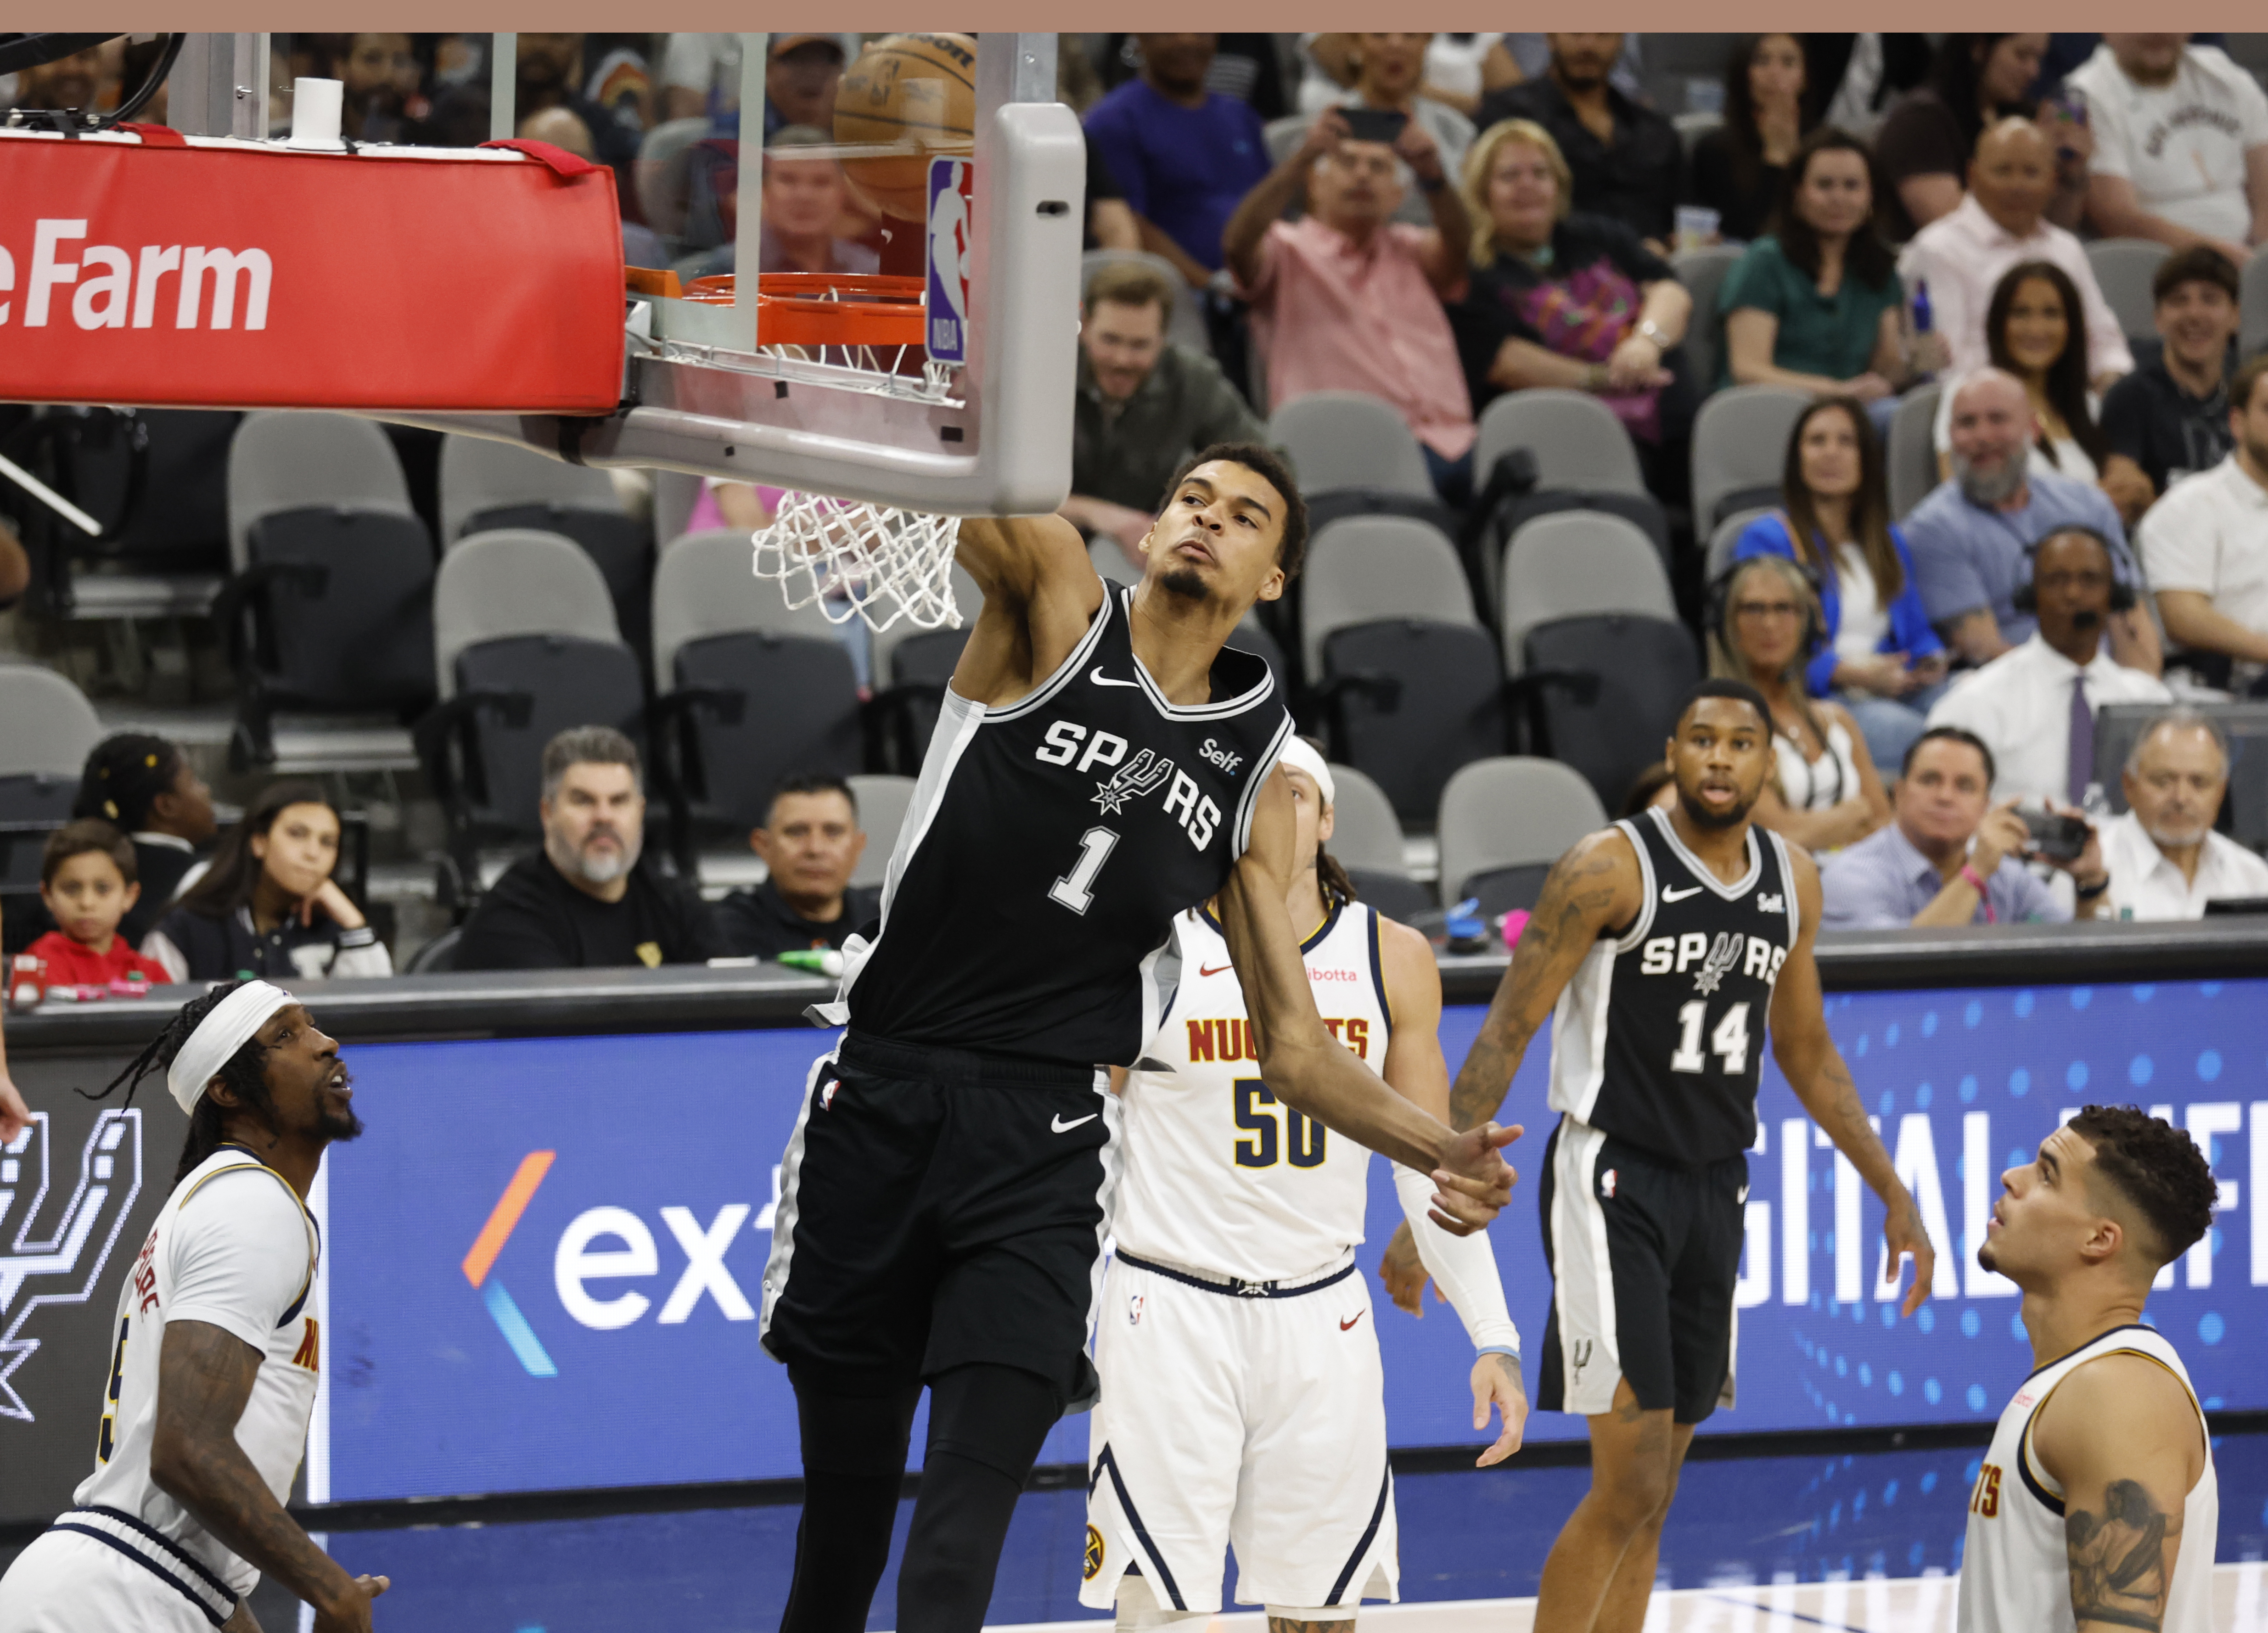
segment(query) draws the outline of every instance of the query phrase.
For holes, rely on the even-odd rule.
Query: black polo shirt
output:
[[[1555,139],[1572,172],[1573,209],[1618,218],[1641,238],[1668,243],[1672,233],[1683,162],[1682,142],[1671,121],[1610,85],[1606,92],[1615,126],[1613,144],[1602,143],[1576,113],[1556,80],[1549,75],[1493,92],[1484,100],[1475,123],[1482,132],[1503,119],[1525,118],[1542,125]]]
[[[2208,397],[2193,397],[2174,379],[2160,356],[2143,362],[2112,386],[2102,402],[2100,423],[2110,452],[2132,459],[2149,477],[2161,497],[2179,475],[2206,470],[2220,463],[2233,448],[2226,371]]]
[[[773,881],[768,879],[753,890],[734,891],[716,906],[719,931],[732,954],[774,960],[785,951],[842,947],[850,935],[873,925],[879,917],[880,893],[877,887],[846,889],[841,916],[831,921],[812,920],[802,916],[781,897]]]
[[[707,903],[686,882],[661,874],[643,862],[633,868],[626,894],[618,902],[604,902],[573,886],[541,851],[513,864],[484,895],[466,923],[453,967],[460,970],[603,967],[702,962],[727,953]]]

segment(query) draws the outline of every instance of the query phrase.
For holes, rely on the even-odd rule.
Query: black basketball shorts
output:
[[[1678,1167],[1570,1116],[1563,1116],[1547,1147],[1540,1194],[1544,1242],[1554,1280],[1554,1296],[1544,1339],[1538,1408],[1589,1416],[1610,1411],[1619,1380],[1627,1379],[1641,1409],[1672,1410],[1676,1423],[1695,1425],[1733,1401],[1736,1331],[1735,1294],[1742,1251],[1748,1176],[1744,1155],[1698,1167]]]
[[[906,1046],[852,1033],[817,1063],[785,1155],[764,1289],[762,1342],[798,1380],[841,1394],[891,1394],[971,1362],[1012,1365],[1047,1379],[1070,1410],[1091,1407],[1099,1387],[1087,1352],[1120,1156],[1119,1106],[1103,1070]]]

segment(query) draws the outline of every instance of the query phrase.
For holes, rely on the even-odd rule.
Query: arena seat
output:
[[[1771,514],[1774,507],[1758,506],[1733,512],[1719,523],[1711,536],[1705,560],[1705,583],[1712,583],[1733,564],[1734,549],[1741,535],[1750,523],[1762,517]]]
[[[1692,631],[1675,619],[1634,613],[1602,613],[1559,618],[1529,626],[1521,640],[1522,675],[1515,689],[1530,747],[1580,771],[1605,804],[1618,806],[1641,771],[1660,759],[1684,694],[1701,678],[1702,667]]]
[[[1777,495],[1783,470],[1787,441],[1798,417],[1812,400],[1808,394],[1773,386],[1742,386],[1714,394],[1703,402],[1695,420],[1691,452],[1692,512],[1697,533],[1709,532],[1733,509],[1749,507],[1764,489]]]
[[[1694,390],[1705,396],[1715,391],[1723,337],[1719,303],[1722,284],[1746,252],[1740,247],[1720,245],[1679,252],[1671,257],[1672,267],[1694,303],[1682,345]]]
[[[867,847],[849,882],[853,887],[866,888],[881,885],[917,784],[915,777],[886,774],[861,774],[847,777],[858,811],[860,826],[868,836]]]
[[[1269,422],[1269,439],[1287,452],[1304,490],[1308,494],[1344,488],[1372,488],[1429,499],[1436,493],[1418,440],[1399,412],[1386,401],[1359,392],[1333,390],[1310,393],[1276,408]]]
[[[106,733],[91,703],[68,677],[29,662],[0,664],[0,895],[35,895],[40,885],[41,854],[48,833],[69,820],[86,758]]]
[[[963,621],[961,626],[924,629],[903,619],[871,636],[870,662],[873,692],[870,713],[875,718],[882,761],[905,774],[917,773],[935,729],[944,695],[982,605],[982,592],[967,571],[957,564],[949,569],[953,595]],[[1094,548],[1098,568],[1106,555],[1118,555],[1116,545],[1099,540]]]
[[[652,716],[655,779],[671,806],[672,847],[682,872],[696,871],[698,839],[729,835],[740,839],[762,820],[772,790],[784,776],[797,771],[859,772],[865,763],[865,730],[856,673],[849,651],[818,606],[788,608],[779,585],[751,576],[747,533],[721,528],[688,535],[672,543],[658,564],[654,588]]]
[[[2238,338],[2240,356],[2250,357],[2268,348],[2268,245],[2255,249],[2241,271],[2240,333]]]
[[[433,698],[433,543],[412,506],[401,463],[387,435],[373,421],[339,413],[296,411],[250,413],[234,433],[227,462],[227,525],[233,575],[215,606],[214,617],[232,655],[241,688],[230,755],[234,765],[276,773],[412,768],[417,762],[402,722]],[[287,710],[320,717],[304,728],[279,729],[276,717]]]
[[[571,727],[603,725],[643,737],[643,692],[637,660],[619,634],[607,586],[597,567],[573,541],[561,535],[520,528],[477,533],[462,540],[444,557],[436,583],[432,646],[440,702],[416,726],[420,760],[447,820],[450,854],[461,890],[477,878],[478,850],[485,842],[520,843],[540,835],[541,753],[552,736]]]
[[[1346,870],[1359,898],[1388,917],[1403,921],[1434,906],[1430,890],[1410,873],[1400,821],[1386,792],[1367,774],[1352,765],[1333,764],[1330,768],[1335,783],[1334,832],[1326,847]]]
[[[2088,261],[2102,293],[2129,342],[2157,339],[2152,281],[2158,267],[2171,252],[2169,246],[2153,240],[2126,238],[2093,240],[2085,246]]]
[[[1677,616],[1669,581],[1653,544],[1640,529],[1624,519],[1597,512],[1567,511],[1528,521],[1513,537],[1506,554],[1498,624],[1507,675],[1517,677],[1522,669],[1521,644],[1530,628],[1552,620],[1597,613],[1632,613],[1673,620]]]
[[[1499,756],[1476,761],[1461,769],[1443,790],[1437,823],[1445,903],[1478,896],[1484,914],[1491,918],[1511,909],[1533,908],[1551,866],[1577,840],[1606,826],[1608,814],[1590,784],[1578,773],[1558,761],[1527,756]]]
[[[636,648],[643,644],[650,627],[649,597],[654,555],[645,525],[627,512],[608,474],[603,470],[550,460],[521,445],[453,434],[443,440],[439,463],[439,511],[444,550],[468,533],[502,529],[531,528],[564,535],[583,548],[600,569],[615,606],[618,627]]]
[[[1893,519],[1903,519],[1940,481],[1934,440],[1934,423],[1944,385],[1940,381],[1916,389],[1902,398],[1894,413],[1887,441],[1885,465],[1889,503]]]
[[[1471,593],[1453,544],[1432,525],[1411,518],[1358,516],[1338,519],[1319,530],[1311,542],[1302,573],[1295,584],[1299,594],[1303,663],[1310,677],[1322,673],[1323,644],[1333,632],[1353,624],[1385,618],[1417,618],[1478,626]]]
[[[1539,387],[1506,393],[1491,402],[1477,423],[1474,459],[1476,481],[1484,481],[1500,457],[1516,448],[1527,448],[1536,460],[1536,489],[1608,491],[1639,495],[1647,493],[1635,448],[1619,418],[1595,395],[1581,391]]]

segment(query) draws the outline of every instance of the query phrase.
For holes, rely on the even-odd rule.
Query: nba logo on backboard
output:
[[[970,257],[973,242],[973,162],[968,159],[936,158],[930,161],[927,225],[927,352],[933,361],[965,364],[968,340]]]

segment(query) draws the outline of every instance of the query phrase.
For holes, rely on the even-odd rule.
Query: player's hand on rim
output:
[[[1935,1257],[1934,1248],[1920,1221],[1918,1209],[1909,1195],[1889,1210],[1882,1230],[1887,1250],[1884,1274],[1885,1284],[1895,1286],[1902,1270],[1904,1255],[1911,1254],[1915,1266],[1915,1280],[1902,1304],[1902,1315],[1911,1318],[1932,1292]]]
[[[1476,1431],[1486,1431],[1491,1405],[1497,1409],[1503,1426],[1495,1442],[1482,1452],[1475,1466],[1485,1467],[1502,1461],[1521,1449],[1529,1409],[1517,1358],[1493,1351],[1477,1356],[1469,1377],[1474,1398],[1474,1427]]]
[[[1518,1173],[1502,1158],[1500,1151],[1525,1134],[1522,1125],[1503,1128],[1491,1121],[1456,1135],[1443,1150],[1441,1165],[1430,1174],[1438,1188],[1431,1199],[1430,1218],[1454,1235],[1464,1236],[1486,1227],[1509,1202]]]

